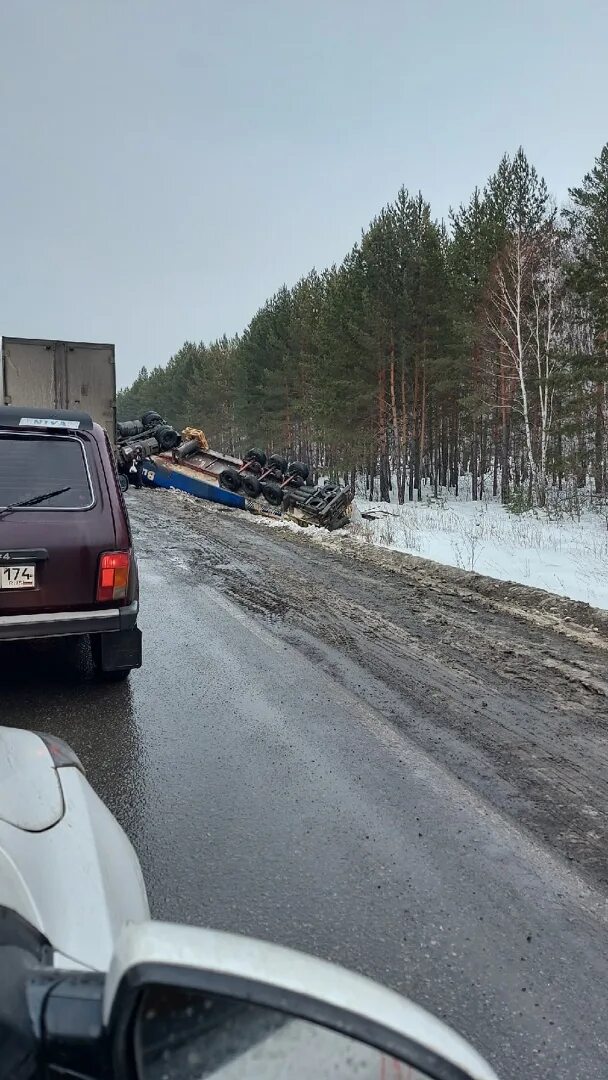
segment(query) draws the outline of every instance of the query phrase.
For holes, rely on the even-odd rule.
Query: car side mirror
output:
[[[417,1006],[365,978],[335,966],[271,944],[216,931],[153,922],[127,927],[121,936],[104,986],[103,1021],[115,1075],[133,1080],[200,1080],[209,1076],[221,1080],[278,1080],[288,1076],[292,1080],[388,1077],[400,1080],[497,1080],[491,1069],[465,1041]]]

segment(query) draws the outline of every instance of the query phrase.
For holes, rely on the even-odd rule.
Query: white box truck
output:
[[[107,344],[21,338],[2,336],[2,402],[7,405],[28,406],[84,411],[105,428],[113,445],[116,437],[116,398],[115,345]]]

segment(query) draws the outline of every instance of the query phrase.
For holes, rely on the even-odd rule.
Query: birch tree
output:
[[[558,336],[560,331],[560,269],[559,256],[560,236],[554,215],[538,229],[527,234],[521,223],[517,224],[496,267],[487,310],[488,326],[501,352],[507,359],[506,379],[513,384],[517,399],[517,408],[522,418],[533,499],[540,506],[546,502],[548,448],[552,425],[556,375],[560,359]]]

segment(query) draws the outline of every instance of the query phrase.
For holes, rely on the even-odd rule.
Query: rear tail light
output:
[[[97,601],[101,602],[121,600],[126,598],[128,586],[131,558],[129,552],[109,552],[100,556],[97,590]]]

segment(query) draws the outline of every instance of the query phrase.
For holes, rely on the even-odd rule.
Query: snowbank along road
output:
[[[32,659],[23,648],[0,657],[5,722],[50,730],[74,744],[97,788],[124,825],[139,851],[155,914],[264,936],[340,961],[404,992],[442,1016],[472,1040],[505,1078],[606,1078],[608,1066],[603,1004],[608,994],[607,929],[605,670],[608,653],[608,615],[556,598],[337,538],[265,527],[248,515],[145,490],[128,498],[141,564],[145,665],[125,686],[97,687],[88,680],[86,655],[60,675],[56,660],[35,679]]]

